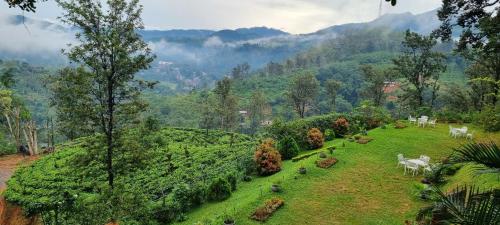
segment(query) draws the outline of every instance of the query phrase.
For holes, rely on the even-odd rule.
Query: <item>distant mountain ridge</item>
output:
[[[332,26],[318,31],[312,34],[339,33],[355,29],[384,28],[394,31],[404,31],[408,29],[418,33],[424,34],[428,34],[440,26],[440,22],[437,16],[438,9],[434,10],[430,11],[419,14],[413,14],[408,12],[404,13],[396,14],[385,14],[369,22],[359,23],[352,23]]]
[[[262,27],[217,30],[201,29],[143,30],[138,31],[149,45],[157,57],[150,70],[146,71],[141,74],[144,78],[169,83],[168,87],[173,87],[177,90],[187,91],[199,86],[208,85],[228,74],[237,64],[248,63],[253,70],[262,68],[270,62],[280,62],[320,44],[325,41],[335,38],[340,34],[353,30],[382,28],[384,30],[400,32],[409,29],[424,34],[428,34],[439,26],[440,22],[437,17],[437,9],[419,14],[404,13],[396,14],[386,14],[369,22],[344,24],[332,26],[309,34],[291,34],[278,29]],[[14,59],[44,66],[54,66],[58,67],[67,63],[65,58],[60,54],[60,49],[67,48],[66,44],[75,42],[74,37],[75,29],[56,23],[24,17],[0,14],[0,59],[10,60]]]

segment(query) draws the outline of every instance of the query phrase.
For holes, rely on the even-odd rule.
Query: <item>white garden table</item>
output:
[[[422,160],[418,159],[410,159],[408,160],[407,161],[417,164],[419,167],[424,167],[428,165],[427,163]]]
[[[465,137],[467,134],[468,128],[466,127],[462,127],[464,128],[455,128],[456,132],[457,131],[460,136],[461,137]]]

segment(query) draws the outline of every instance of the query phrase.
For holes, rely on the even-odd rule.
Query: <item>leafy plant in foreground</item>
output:
[[[433,188],[434,192],[438,194],[438,198],[434,204],[434,205],[421,209],[417,217],[418,221],[434,224],[449,224],[447,223],[466,225],[474,225],[478,224],[485,225],[496,225],[500,223],[500,195],[499,190],[487,191],[480,191],[476,186],[465,186],[461,187],[458,187],[449,193],[444,193],[438,188]]]
[[[494,141],[489,143],[469,143],[455,149],[454,150],[455,155],[452,157],[451,162],[456,163],[471,163],[475,164],[474,169],[479,173],[495,173],[500,174],[500,149]]]

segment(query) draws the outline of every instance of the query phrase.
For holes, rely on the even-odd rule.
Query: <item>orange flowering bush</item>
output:
[[[280,153],[276,149],[274,140],[270,139],[266,139],[258,146],[255,152],[254,156],[254,160],[257,165],[258,171],[260,175],[270,175],[280,171],[282,162]]]
[[[323,147],[324,143],[324,137],[322,132],[317,128],[313,128],[309,130],[307,134],[307,139],[309,144],[312,149],[317,149]]]
[[[346,118],[340,117],[342,118],[339,118],[334,122],[333,127],[335,134],[338,135],[342,136],[348,133],[349,129],[349,123]]]

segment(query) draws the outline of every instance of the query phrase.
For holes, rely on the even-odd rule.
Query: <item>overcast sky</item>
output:
[[[140,0],[144,7],[143,19],[147,28],[154,29],[231,29],[243,27],[265,26],[280,29],[292,33],[306,33],[311,32],[334,25],[355,22],[365,22],[375,19],[379,12],[379,0]],[[383,6],[383,13],[396,13],[405,12],[420,13],[438,8],[441,4],[441,0],[399,0],[397,6],[393,7],[384,1]],[[36,14],[26,13],[26,16],[51,20],[55,20],[62,13],[53,0],[40,4]],[[4,0],[0,0],[0,14],[22,14],[19,9],[9,9]]]

